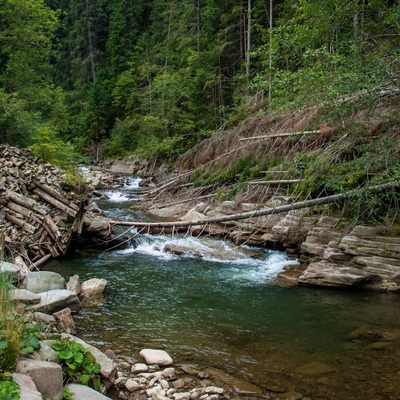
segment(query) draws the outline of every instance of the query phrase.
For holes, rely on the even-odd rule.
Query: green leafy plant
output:
[[[99,375],[100,369],[100,365],[95,360],[94,356],[82,345],[68,338],[62,338],[62,339],[54,343],[53,348],[57,353],[59,360],[67,375],[72,381],[87,385],[91,384],[97,391],[100,386],[100,379]]]
[[[63,400],[73,400],[73,394],[68,387],[64,387],[63,394]]]
[[[0,374],[0,398],[3,400],[18,400],[20,397],[20,391],[19,387],[16,382],[12,380],[12,376],[11,372],[5,372],[7,373]]]

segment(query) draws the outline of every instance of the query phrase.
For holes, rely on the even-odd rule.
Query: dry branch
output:
[[[299,182],[304,181],[304,179],[294,179],[290,180],[274,180],[264,181],[266,180],[260,181],[249,181],[248,184],[251,185],[274,185],[287,184],[291,184]]]
[[[271,138],[287,137],[300,135],[317,134],[321,132],[318,130],[312,130],[310,131],[291,132],[285,133],[275,134],[256,136],[252,137],[240,138],[239,141],[258,140],[267,140]]]

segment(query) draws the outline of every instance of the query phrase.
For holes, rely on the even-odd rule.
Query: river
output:
[[[400,296],[393,294],[373,293],[307,288],[303,287],[285,288],[274,286],[273,279],[285,264],[295,262],[281,252],[263,249],[237,248],[229,242],[203,238],[141,235],[130,248],[98,253],[78,255],[51,262],[47,267],[67,277],[78,274],[83,281],[94,277],[107,279],[108,285],[103,304],[85,309],[75,316],[79,336],[103,349],[112,348],[118,353],[136,357],[139,350],[145,347],[164,348],[174,359],[175,363],[188,363],[200,368],[212,366],[251,382],[265,390],[275,392],[297,392],[312,399],[345,400],[400,399],[400,341],[393,333],[400,328]],[[132,202],[128,195],[136,189],[138,180],[133,180],[126,191],[109,192],[110,199],[99,203],[109,216],[116,219],[146,219],[144,215],[128,209]],[[364,325],[370,325],[375,330],[389,330],[397,339],[388,341],[364,340],[350,340],[348,336],[354,330]],[[162,251],[167,244],[188,246],[205,254],[202,258],[195,255],[175,255]]]

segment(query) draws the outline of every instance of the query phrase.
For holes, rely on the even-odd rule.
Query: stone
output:
[[[43,400],[41,393],[37,389],[32,379],[29,375],[18,373],[13,373],[12,378],[17,384],[20,389],[20,395],[19,400]]]
[[[56,322],[56,321],[53,315],[51,315],[41,312],[35,312],[33,315],[33,319],[38,323],[51,324]]]
[[[14,264],[10,263],[11,262],[0,261],[0,272],[8,275],[14,280],[18,280],[19,274],[19,267]]]
[[[40,293],[47,292],[51,290],[60,290],[64,289],[65,285],[65,281],[63,277],[59,274],[54,272],[48,271],[39,271],[37,272],[32,272],[25,277],[23,284],[24,288],[34,293]]]
[[[59,327],[59,331],[62,332],[69,334],[75,334],[76,332],[75,324],[72,315],[70,308],[66,308],[54,313],[53,314],[54,318],[58,321]]]
[[[31,307],[33,310],[45,312],[52,313],[56,312],[65,308],[69,308],[73,312],[77,312],[81,310],[82,306],[80,301],[76,293],[68,290],[51,290],[47,292],[40,293],[41,301],[37,304]]]
[[[147,372],[149,369],[148,365],[143,363],[137,363],[132,366],[131,371],[132,373],[137,374],[145,372]]]
[[[224,390],[225,389],[213,386],[209,386],[204,389],[204,391],[205,393],[210,394],[223,394]]]
[[[174,362],[173,361],[169,354],[166,352],[162,350],[150,349],[144,349],[140,351],[141,358],[145,358],[144,359],[147,364],[156,364],[160,366],[166,366],[170,365]]]
[[[38,294],[32,292],[25,289],[15,289],[10,291],[10,298],[16,301],[33,304],[38,303],[40,302],[41,298]]]
[[[101,296],[105,289],[107,285],[107,280],[103,279],[94,278],[89,280],[85,281],[81,284],[81,294],[84,299],[95,298]]]
[[[140,384],[133,379],[128,379],[125,384],[126,389],[130,392],[132,392],[140,389]]]
[[[74,292],[78,294],[80,294],[81,290],[81,285],[80,280],[78,275],[75,275],[71,277],[67,283],[67,290],[73,291]]]
[[[17,361],[16,372],[26,374],[30,376],[35,384],[36,387],[45,399],[49,398],[53,400],[61,400],[63,397],[63,382],[62,369],[60,365],[56,363],[22,358]]]
[[[294,371],[297,373],[310,375],[325,374],[335,372],[336,372],[336,370],[328,365],[325,364],[320,362],[312,362],[301,366]]]
[[[180,393],[175,393],[173,394],[173,398],[176,400],[190,400],[191,396],[191,393],[189,392],[178,392]]]
[[[361,286],[377,279],[377,275],[369,273],[359,269],[337,265],[323,260],[323,261],[311,263],[299,278],[299,282],[303,284],[331,287]]]
[[[73,394],[72,399],[75,400],[110,400],[112,399],[102,394],[87,386],[73,383],[71,383],[67,385],[67,387]]]
[[[90,351],[101,368],[100,373],[103,379],[103,383],[109,388],[113,383],[115,379],[117,371],[116,364],[113,360],[106,356],[105,354],[95,347],[76,337],[72,335],[62,334],[62,337],[66,337],[76,342],[81,344],[89,351]]]
[[[179,219],[181,221],[185,221],[192,222],[206,219],[207,218],[205,215],[194,210],[192,210],[190,211]]]
[[[176,380],[171,383],[173,388],[176,389],[180,389],[184,387],[185,385],[185,381],[182,379],[178,379]]]
[[[198,375],[199,371],[190,365],[181,365],[181,367],[180,368],[186,373],[190,375]]]
[[[36,351],[39,355],[40,356],[40,360],[45,361],[51,362],[58,363],[59,360],[57,354],[50,345],[43,341],[40,341],[40,348]]]
[[[176,372],[174,368],[170,367],[165,369],[161,372],[162,377],[170,379],[174,379],[176,374]]]

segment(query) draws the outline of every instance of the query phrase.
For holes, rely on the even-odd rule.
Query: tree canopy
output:
[[[400,6],[397,0],[228,0],[223,2],[212,0],[5,0],[0,1],[0,141],[21,146],[49,146],[53,154],[59,154],[58,148],[68,144],[90,159],[133,152],[165,159],[172,159],[217,130],[231,126],[258,109],[279,109],[333,100],[342,95],[388,83],[398,83],[400,58]]]

